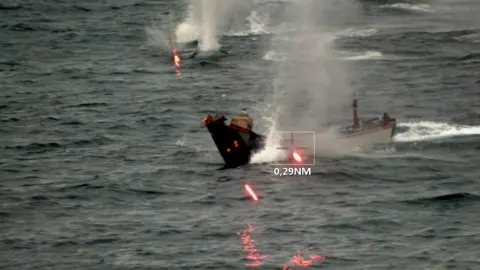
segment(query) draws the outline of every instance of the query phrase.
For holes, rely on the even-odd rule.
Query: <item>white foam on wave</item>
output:
[[[281,55],[281,54],[274,51],[268,51],[263,57],[264,60],[277,62],[281,62],[285,60],[286,58],[285,56]]]
[[[412,158],[417,159],[438,161],[455,162],[462,162],[462,160],[454,155],[438,154],[425,154],[421,152],[414,152],[410,151],[406,152],[397,152],[395,147],[394,147],[383,150],[376,150],[372,152],[362,152],[360,151],[349,154],[349,156],[357,157],[359,158],[375,160],[380,159],[403,159],[407,158],[412,159]]]
[[[267,18],[260,15],[257,11],[253,10],[252,11],[246,19],[248,23],[249,29],[244,31],[226,33],[225,35],[232,36],[247,36],[256,35],[269,34],[272,32],[268,30],[268,22]]]
[[[393,9],[399,9],[404,10],[417,12],[432,13],[434,12],[433,8],[430,5],[426,4],[417,4],[401,3],[397,3],[395,4],[384,5],[380,6],[380,8]]]
[[[398,134],[394,136],[394,142],[411,142],[420,141],[435,140],[459,136],[480,135],[480,126],[457,125],[439,122],[421,121],[423,122],[418,122],[402,123],[397,126],[400,127],[407,127],[410,129],[408,131]]]
[[[456,39],[458,41],[467,42],[476,43],[480,43],[480,33],[472,33],[474,34],[469,34],[453,38]]]
[[[373,60],[384,59],[384,55],[381,52],[377,51],[366,51],[352,56],[344,57],[342,58],[345,60],[349,61],[368,60]]]
[[[357,53],[351,52],[340,52],[338,53],[338,57],[346,61],[350,61],[371,60],[375,60],[386,59],[386,58],[381,52],[377,51],[368,51],[364,52]],[[280,62],[285,61],[286,57],[279,53],[274,51],[268,51],[263,57],[263,59],[269,61]]]
[[[358,29],[348,28],[337,33],[337,36],[342,37],[367,37],[372,36],[378,33],[378,31],[376,28],[362,29]]]

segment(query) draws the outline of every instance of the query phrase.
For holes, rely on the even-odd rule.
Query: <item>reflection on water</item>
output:
[[[254,227],[250,224],[247,224],[247,228],[240,232],[236,233],[241,236],[243,246],[243,250],[246,254],[246,258],[249,262],[245,263],[245,267],[251,267],[255,268],[263,264],[262,260],[268,258],[268,255],[262,254],[259,248],[257,248],[251,234],[259,229],[258,227]],[[301,252],[311,252],[311,248],[304,250],[298,250],[296,254],[293,255],[288,264],[283,265],[281,269],[284,270],[294,270],[296,266],[305,268],[313,265],[314,261],[322,261],[326,258],[322,255],[318,255],[312,254],[305,257],[301,256]]]

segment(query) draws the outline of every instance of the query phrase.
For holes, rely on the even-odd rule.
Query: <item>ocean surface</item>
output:
[[[480,0],[399,1],[362,0],[322,1],[248,1],[218,15],[210,5],[204,28],[223,23],[217,40],[229,54],[214,58],[184,58],[177,72],[172,63],[172,55],[160,33],[148,30],[153,24],[164,28],[172,18],[186,29],[202,24],[189,19],[193,11],[185,1],[107,0],[102,1],[5,0],[0,3],[0,269],[242,269],[250,267],[270,269],[480,269]],[[377,117],[386,111],[399,122],[393,145],[372,151],[355,150],[338,157],[317,156],[310,176],[277,176],[266,158],[236,169],[218,170],[224,164],[211,138],[199,120],[210,113],[224,114],[228,118],[246,106],[255,121],[254,130],[267,135],[274,125],[283,129],[309,129],[308,125],[328,122],[337,116],[350,123],[352,93],[358,97],[360,118]],[[251,200],[243,185],[247,184],[257,193],[258,201]],[[205,32],[189,30],[191,35]]]

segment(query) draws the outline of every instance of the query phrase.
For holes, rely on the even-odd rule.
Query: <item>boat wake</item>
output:
[[[398,134],[393,137],[394,142],[409,142],[426,141],[444,139],[452,137],[463,136],[476,135],[480,135],[480,126],[457,125],[448,123],[424,121],[420,122],[398,123],[398,130],[406,130]]]

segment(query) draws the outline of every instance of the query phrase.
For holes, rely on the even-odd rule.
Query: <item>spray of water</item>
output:
[[[223,3],[218,0],[217,1],[207,0],[201,0],[196,3],[200,4],[200,8],[202,16],[202,21],[201,25],[202,35],[199,41],[199,47],[200,51],[216,51],[220,49],[220,45],[217,39],[217,33],[219,25],[219,21],[221,20],[221,8],[220,4],[228,4],[228,1],[223,2]]]
[[[188,0],[189,6],[187,18],[178,26],[176,33],[177,39],[187,42],[194,40],[199,40],[199,50],[205,52],[220,50],[219,36],[239,16],[236,16],[238,12],[242,13],[249,4],[249,1],[227,0]]]
[[[350,105],[352,101],[353,89],[350,85],[346,67],[333,55],[334,30],[329,30],[336,17],[331,15],[335,13],[341,14],[343,6],[335,1],[324,1],[306,0],[293,2],[285,15],[284,21],[289,22],[294,31],[278,34],[272,45],[272,51],[279,52],[283,57],[283,61],[279,64],[276,77],[273,84],[273,93],[271,102],[275,108],[272,113],[274,119],[265,153],[260,153],[253,161],[266,157],[277,158],[279,154],[275,149],[278,144],[278,137],[271,136],[278,130],[299,131],[316,131],[325,129],[328,124],[341,120],[351,119],[351,109]],[[329,142],[321,142],[325,145]]]
[[[145,29],[149,44],[169,51],[174,47],[178,50],[183,50],[188,43],[194,41],[198,41],[198,50],[201,52],[214,52],[220,49],[220,37],[222,33],[227,31],[228,28],[235,28],[236,25],[244,24],[245,13],[249,12],[252,0],[244,0],[240,1],[234,0],[186,0],[186,11],[183,19],[176,18],[176,15],[181,15],[179,10],[170,10],[170,14],[161,18],[161,24],[150,24]]]
[[[351,115],[349,108],[353,92],[348,82],[349,80],[346,68],[333,54],[335,36],[329,28],[325,19],[321,19],[329,12],[341,12],[341,7],[334,6],[333,1],[297,1],[294,8],[287,14],[292,22],[296,31],[286,33],[287,36],[274,44],[285,58],[278,70],[276,87],[274,91],[275,103],[278,104],[277,123],[279,128],[287,128],[291,130],[317,130],[336,119]]]
[[[168,34],[168,30],[164,29],[158,24],[150,23],[149,25],[145,27],[145,31],[147,38],[147,42],[149,46],[153,46],[161,49],[165,51],[170,51],[171,49],[171,43],[170,38]]]
[[[167,17],[162,16],[161,21],[152,21],[145,27],[145,31],[147,38],[147,42],[149,46],[156,47],[167,52],[171,52],[172,49],[181,50],[183,49],[184,40],[177,40],[177,37],[175,33],[177,26],[175,22],[175,12],[171,9]]]

